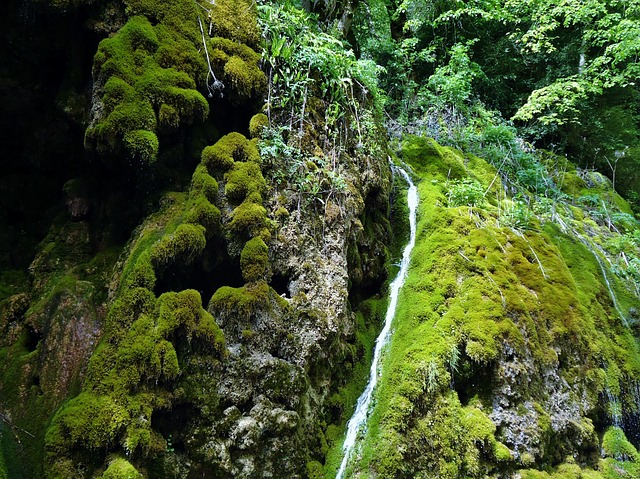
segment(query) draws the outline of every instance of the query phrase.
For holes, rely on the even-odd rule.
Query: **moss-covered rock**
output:
[[[263,240],[259,237],[254,237],[245,244],[240,256],[240,262],[243,278],[248,282],[252,282],[267,279],[269,266],[268,249]]]
[[[256,4],[248,0],[222,0],[215,3],[211,10],[211,14],[209,19],[212,25],[214,35],[223,38],[228,39],[239,44],[245,44],[252,48],[257,47],[259,41],[260,35],[257,24]]]
[[[268,119],[266,115],[262,113],[258,113],[251,118],[249,126],[249,130],[251,138],[261,138],[264,128],[268,127],[269,123]]]
[[[597,456],[599,434],[634,455],[614,433],[596,429],[590,418],[597,414],[614,417],[603,398],[625,396],[620,381],[633,383],[638,371],[638,347],[625,323],[620,301],[630,297],[621,289],[612,289],[597,248],[578,232],[562,231],[547,218],[542,229],[523,231],[516,226],[504,227],[500,217],[504,202],[490,196],[482,206],[451,200],[451,177],[462,179],[453,186],[472,184],[487,194],[505,195],[494,172],[477,157],[470,161],[458,152],[443,148],[428,139],[408,138],[403,151],[421,180],[418,238],[407,280],[399,299],[391,345],[383,367],[374,410],[354,472],[371,470],[383,477],[409,477],[427,474],[431,477],[482,477],[504,471],[527,470],[528,477],[547,477],[527,468],[561,463],[568,454],[581,459],[583,466],[564,466],[548,477],[579,477],[582,473],[596,477],[608,477]]]
[[[145,164],[155,161],[159,147],[156,133],[159,123],[166,128],[191,123],[195,120],[202,120],[208,115],[209,107],[203,96],[196,91],[196,78],[201,78],[201,72],[206,70],[204,60],[191,42],[185,42],[181,32],[177,32],[162,24],[153,26],[145,16],[135,16],[130,19],[115,36],[102,42],[94,60],[94,73],[99,82],[103,85],[101,99],[104,109],[86,133],[86,144],[101,153],[126,152],[132,159],[141,161]],[[169,50],[178,48],[184,49],[180,57],[169,55]],[[195,22],[195,11],[191,9],[190,16]]]
[[[135,467],[122,457],[115,457],[110,460],[109,465],[101,477],[101,479],[141,479],[144,477],[135,468]]]
[[[219,140],[213,145],[205,148],[202,153],[202,160],[209,173],[215,176],[219,177],[230,169],[236,160],[242,162],[247,161],[260,162],[259,152],[255,143],[246,139],[241,133],[230,133]]]
[[[266,87],[266,77],[259,67],[260,55],[245,44],[238,43],[225,38],[213,38],[209,43],[211,50],[211,60],[216,70],[222,72],[221,77],[225,83],[233,87],[232,92],[240,98],[248,98],[261,95],[264,91]]]
[[[206,245],[206,241],[204,233],[204,227],[187,223],[178,226],[174,233],[165,236],[158,241],[152,248],[150,252],[150,260],[155,268],[164,268],[168,263],[178,261],[183,261],[188,264],[201,254]]]

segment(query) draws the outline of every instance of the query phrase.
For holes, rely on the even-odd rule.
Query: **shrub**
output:
[[[516,200],[506,208],[503,211],[500,218],[501,223],[506,226],[519,230],[529,230],[533,218],[533,214],[527,204],[521,201]]]
[[[465,179],[447,182],[446,186],[448,189],[447,195],[449,206],[453,207],[466,205],[469,206],[480,206],[484,201],[484,196],[485,190],[481,184],[477,180],[469,178],[463,178]]]

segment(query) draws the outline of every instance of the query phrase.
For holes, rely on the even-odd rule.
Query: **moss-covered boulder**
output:
[[[520,474],[524,477],[608,477],[629,476],[635,465],[635,451],[620,428],[607,429],[607,425],[626,417],[630,425],[638,411],[634,391],[640,369],[640,349],[626,318],[639,302],[630,283],[615,277],[593,234],[609,235],[606,224],[592,225],[591,236],[565,222],[573,221],[573,201],[556,204],[556,215],[568,215],[561,218],[537,214],[534,206],[527,224],[505,220],[506,199],[497,172],[480,160],[422,138],[407,138],[402,150],[418,178],[420,199],[418,234],[407,281],[400,295],[391,343],[383,364],[376,402],[353,473],[364,478],[371,469],[381,477],[484,477],[495,474]],[[552,473],[533,471],[554,466],[559,468]],[[576,458],[577,465],[565,463],[568,456]],[[600,439],[604,447],[603,462],[599,456]]]

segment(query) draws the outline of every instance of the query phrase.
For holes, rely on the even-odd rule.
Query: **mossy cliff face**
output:
[[[12,134],[4,156],[12,158],[0,186],[0,477],[53,478],[331,477],[339,461],[340,436],[366,381],[374,339],[384,313],[384,270],[404,233],[402,191],[393,185],[374,65],[357,59],[345,44],[318,29],[318,20],[290,2],[129,0],[109,2],[59,0],[40,4],[11,2],[0,48],[12,61],[0,66],[3,126]],[[511,199],[514,183],[479,158],[442,147],[426,139],[412,138],[403,145],[402,154],[420,180],[421,207],[418,241],[364,444],[352,468],[359,477],[420,477],[629,478],[638,476],[638,395],[637,292],[625,286],[640,283],[640,234],[628,207],[602,175],[580,170],[549,153],[543,160],[556,168],[545,182],[559,185],[553,200],[525,192]],[[324,20],[347,32],[350,10],[363,17],[364,5],[327,3]],[[537,185],[536,171],[522,181]]]
[[[625,433],[635,435],[640,348],[629,321],[638,305],[637,295],[600,264],[608,264],[604,251],[592,245],[620,234],[576,214],[569,200],[557,200],[555,216],[530,215],[525,223],[513,221],[514,202],[504,195],[498,172],[481,160],[438,145],[431,140],[416,137],[407,139],[401,151],[419,179],[420,204],[418,235],[407,282],[400,296],[393,338],[384,362],[377,401],[354,471],[354,477],[539,477],[633,477],[637,472],[637,450],[625,439]],[[612,453],[613,448],[625,449],[628,453]]]
[[[375,306],[354,307],[377,290],[384,281],[390,181],[384,140],[372,122],[371,97],[355,89],[341,101],[350,101],[347,116],[323,101],[321,84],[309,89],[300,136],[288,142],[307,158],[291,178],[285,176],[287,155],[260,155],[270,131],[287,123],[285,109],[257,115],[267,89],[267,78],[261,70],[255,4],[249,1],[163,2],[133,0],[122,2],[62,1],[28,6],[38,28],[61,21],[70,33],[49,29],[64,51],[66,38],[89,37],[58,73],[61,78],[39,98],[51,118],[65,117],[73,134],[49,152],[39,129],[31,151],[21,151],[11,171],[0,180],[3,252],[0,297],[0,477],[304,477],[319,466],[348,413],[350,377],[361,377],[377,317]],[[329,109],[343,119],[325,128],[322,118]],[[368,130],[350,134],[350,122],[369,122]],[[34,52],[33,65],[23,76],[36,78],[38,57]],[[20,29],[11,23],[7,37],[18,38]],[[358,144],[376,137],[375,150]],[[23,12],[17,3],[11,7],[15,21]],[[367,110],[355,111],[356,98]],[[24,234],[24,245],[11,234]],[[5,96],[20,90],[15,83]],[[7,67],[6,76],[18,75]]]

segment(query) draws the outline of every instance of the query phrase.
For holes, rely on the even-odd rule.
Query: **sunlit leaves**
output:
[[[544,125],[555,124],[575,123],[580,121],[583,103],[587,101],[590,94],[601,92],[596,86],[587,82],[583,79],[576,77],[560,80],[533,92],[526,104],[522,106],[514,116],[514,119],[525,121],[535,119]]]

